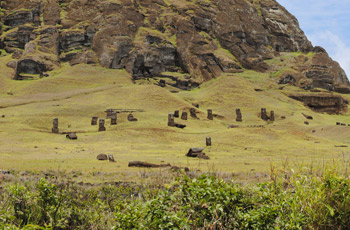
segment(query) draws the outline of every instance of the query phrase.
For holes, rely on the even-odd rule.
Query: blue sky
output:
[[[350,78],[350,0],[276,0],[298,19],[300,26],[314,46],[318,45],[324,47],[332,58],[340,63],[340,64],[347,73],[348,78]]]

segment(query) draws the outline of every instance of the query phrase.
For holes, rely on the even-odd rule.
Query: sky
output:
[[[314,46],[321,46],[325,48],[332,59],[338,61],[347,74],[348,78],[350,78],[350,0],[276,0],[298,19],[301,28]]]

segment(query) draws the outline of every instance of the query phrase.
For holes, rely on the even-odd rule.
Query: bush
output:
[[[341,176],[332,170],[322,176],[287,173],[272,176],[273,181],[269,183],[244,185],[209,176],[202,176],[198,178],[180,177],[170,184],[160,189],[149,189],[143,188],[141,196],[140,187],[122,187],[106,186],[88,189],[67,184],[54,183],[49,180],[42,179],[36,183],[32,183],[8,185],[4,192],[0,194],[0,229],[260,229],[349,229],[350,215],[350,182],[348,176]]]

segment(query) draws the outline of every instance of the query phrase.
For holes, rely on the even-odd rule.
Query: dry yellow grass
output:
[[[349,148],[338,148],[334,145],[349,145],[350,127],[335,127],[335,121],[350,123],[349,115],[331,115],[315,113],[304,107],[301,103],[287,97],[270,78],[269,74],[263,74],[249,71],[239,74],[225,74],[221,77],[202,85],[200,89],[170,93],[168,89],[149,84],[133,84],[125,71],[109,70],[98,67],[83,65],[71,67],[66,65],[47,78],[33,81],[11,81],[12,70],[5,66],[6,57],[0,57],[0,107],[0,116],[5,114],[5,118],[0,118],[0,169],[7,169],[38,171],[54,170],[64,172],[82,172],[86,178],[99,172],[111,174],[109,178],[98,178],[104,180],[113,178],[117,180],[130,180],[143,170],[126,167],[129,161],[138,160],[156,163],[166,163],[198,170],[231,173],[256,171],[261,172],[268,171],[271,163],[281,164],[286,161],[297,165],[324,162],[350,157]],[[105,117],[104,111],[109,108],[132,109],[142,109],[146,112],[134,114],[140,121],[132,123],[127,121],[127,114],[118,114],[118,125],[110,127],[108,119],[106,126],[108,132],[97,132],[97,126],[90,126],[91,116]],[[167,126],[167,114],[176,110],[189,110],[193,101],[200,104],[199,120],[178,121],[188,126],[183,130]],[[190,147],[204,147],[206,136],[212,136],[213,146],[204,149],[212,160],[206,161],[184,157]],[[59,118],[60,132],[77,131],[78,141],[69,141],[62,135],[50,133],[54,116]],[[263,122],[258,116],[261,106],[275,111],[277,119],[274,123]],[[113,154],[117,163],[99,162],[95,158],[100,153]],[[213,113],[224,116],[210,121],[206,119],[206,109],[213,109]],[[235,108],[241,108],[243,115],[243,123],[235,122]],[[303,112],[314,117],[309,126],[304,125]],[[228,124],[239,124],[240,128],[228,129]],[[266,128],[252,128],[251,125],[264,125]],[[287,87],[288,91],[301,91],[293,87]],[[256,92],[253,88],[263,88],[263,92]],[[285,120],[280,119],[281,115],[286,116]]]

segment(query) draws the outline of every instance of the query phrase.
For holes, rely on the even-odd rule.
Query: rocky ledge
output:
[[[347,112],[348,108],[348,101],[338,95],[326,94],[319,94],[315,95],[290,95],[289,97],[302,102],[305,103],[303,104],[316,112],[324,112],[330,114],[343,114]]]

